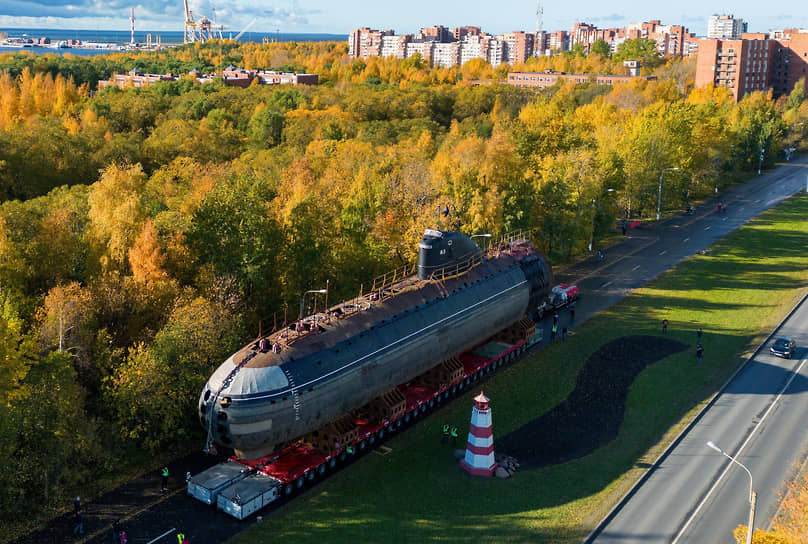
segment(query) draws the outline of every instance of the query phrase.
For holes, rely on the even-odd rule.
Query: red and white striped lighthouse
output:
[[[482,391],[474,400],[475,404],[472,410],[471,420],[464,460],[460,462],[461,467],[471,475],[482,476],[492,476],[497,468],[497,464],[494,459],[493,437],[491,411],[488,405],[489,400]]]

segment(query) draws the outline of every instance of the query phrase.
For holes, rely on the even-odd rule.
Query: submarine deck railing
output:
[[[444,267],[432,273],[428,280],[421,280],[414,276],[417,271],[416,265],[408,264],[374,278],[370,291],[364,292],[364,287],[360,285],[360,293],[352,299],[348,299],[321,313],[316,312],[290,324],[285,321],[280,327],[275,326],[270,334],[260,335],[253,345],[253,349],[281,351],[301,338],[320,331],[320,323],[328,323],[333,319],[344,319],[370,308],[373,303],[383,302],[406,290],[434,281],[442,282],[464,274],[490,257],[499,256],[502,252],[530,241],[531,230],[518,230],[501,236],[480,254],[475,254],[451,266]],[[261,348],[261,342],[267,339],[267,345]]]

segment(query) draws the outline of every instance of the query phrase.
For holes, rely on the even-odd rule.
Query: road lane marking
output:
[[[608,286],[612,283],[612,281],[608,281],[610,282],[605,283],[600,287],[603,288],[604,288]]]
[[[172,528],[161,535],[150,541],[146,544],[153,544],[153,543],[158,541],[167,535],[177,530],[173,528]]]
[[[661,256],[667,253],[667,251],[665,250],[662,251],[658,254]]]
[[[708,226],[703,229],[706,231],[708,230],[712,227]]]
[[[632,271],[635,271],[640,268],[640,265],[635,266],[633,269],[632,267]]]
[[[771,412],[797,375],[798,375],[805,363],[808,359],[803,359],[797,368],[792,370],[790,378],[781,389],[776,397],[769,406],[763,416],[749,432],[746,439],[740,447],[732,456],[737,460],[744,449]],[[713,485],[708,491],[696,508],[688,518],[683,526],[671,542],[671,544],[676,544],[698,514],[704,505],[721,482],[734,463],[730,460],[720,475]]]
[[[683,243],[687,243],[685,242],[689,241],[690,238],[688,237],[686,238],[681,242]]]

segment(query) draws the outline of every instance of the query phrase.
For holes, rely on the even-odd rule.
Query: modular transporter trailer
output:
[[[274,454],[252,460],[231,459],[196,475],[188,482],[188,494],[207,504],[216,504],[217,508],[232,516],[242,520],[280,497],[290,495],[325,474],[350,457],[373,447],[378,441],[395,432],[457,393],[463,391],[479,379],[505,364],[513,361],[529,347],[540,342],[543,338],[541,327],[536,327],[528,320],[523,320],[515,330],[501,334],[454,359],[458,364],[450,379],[441,384],[436,372],[428,372],[424,376],[396,388],[395,397],[400,398],[404,408],[393,417],[379,420],[365,419],[361,410],[351,416],[350,429],[343,429],[339,435],[324,433],[335,442],[317,448],[312,445],[316,432]]]

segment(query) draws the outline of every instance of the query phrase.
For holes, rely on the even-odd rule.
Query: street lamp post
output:
[[[752,536],[754,529],[754,521],[756,502],[756,493],[753,489],[753,481],[751,473],[747,467],[725,452],[712,441],[708,441],[706,445],[710,448],[720,453],[745,470],[750,479],[750,487],[749,498],[750,508],[746,544],[751,544],[752,540]]]
[[[311,294],[309,293],[326,294],[328,289],[320,289],[318,290],[311,290],[307,291],[303,294],[301,298],[300,311],[299,320],[302,320],[303,318],[304,303],[306,295]]]
[[[658,221],[660,220],[661,198],[662,185],[664,173],[667,171],[677,171],[680,169],[677,167],[670,167],[668,168],[664,168],[660,174],[658,189],[658,200],[656,214],[656,220]]]

